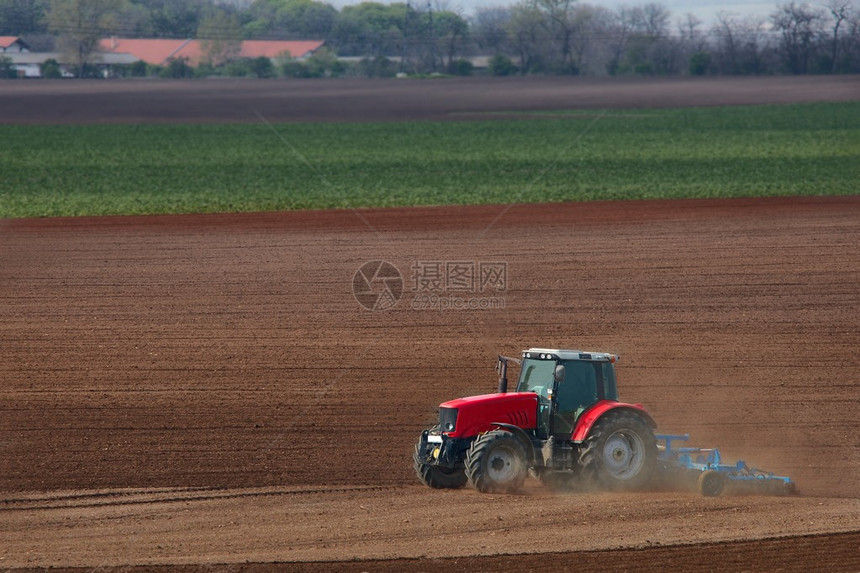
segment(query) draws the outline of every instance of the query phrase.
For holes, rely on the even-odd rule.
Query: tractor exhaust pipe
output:
[[[507,388],[508,384],[507,373],[508,359],[500,355],[498,358],[498,368],[500,376],[498,387],[498,393],[507,393]]]

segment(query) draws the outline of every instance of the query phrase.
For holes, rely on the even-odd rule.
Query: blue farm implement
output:
[[[742,459],[734,464],[724,464],[718,448],[673,447],[673,442],[685,442],[689,439],[688,435],[657,435],[658,445],[658,467],[662,478],[666,481],[695,486],[705,496],[719,496],[724,490],[736,493],[746,493],[772,495],[786,495],[796,493],[796,485],[790,478],[781,476],[756,468],[750,468]]]

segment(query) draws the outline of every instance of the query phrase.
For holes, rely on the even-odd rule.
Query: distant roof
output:
[[[240,57],[252,58],[264,56],[269,58],[273,58],[288,52],[292,58],[302,58],[308,56],[323,46],[324,41],[265,41],[249,40],[243,42]]]
[[[163,65],[170,59],[187,58],[192,65],[198,64],[204,56],[200,40],[142,39],[114,38],[101,39],[100,46],[103,51],[107,52],[131,54],[150,64]],[[324,41],[260,41],[248,40],[242,42],[238,57],[245,58],[266,57],[273,58],[286,53],[295,58],[303,58],[308,56],[323,45]]]
[[[177,53],[191,40],[151,39],[136,39],[113,38],[100,40],[100,46],[103,51],[107,52],[131,54],[148,63],[158,65],[162,64],[171,57],[178,57]]]
[[[17,42],[26,47],[27,45],[20,37],[16,36],[0,36],[0,48],[4,49],[8,47]]]

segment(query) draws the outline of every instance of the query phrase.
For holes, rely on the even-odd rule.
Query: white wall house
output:
[[[14,36],[0,36],[0,53],[4,54],[25,53],[30,51],[29,46],[22,40],[18,37]]]
[[[48,60],[52,59],[58,62],[63,77],[74,77],[74,67],[63,54],[54,52],[32,52],[24,41],[17,37],[0,37],[0,57],[10,60],[19,77],[26,78],[41,78],[41,66]],[[92,55],[91,64],[97,67],[105,77],[109,77],[111,73],[111,67],[118,65],[131,65],[140,59],[128,53],[107,53],[101,52]]]

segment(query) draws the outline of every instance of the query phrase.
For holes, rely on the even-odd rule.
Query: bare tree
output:
[[[653,39],[659,39],[667,36],[671,14],[669,10],[661,4],[653,3],[648,3],[639,8],[635,9],[636,16],[638,20],[637,24],[643,34]]]
[[[711,68],[711,55],[707,49],[707,40],[700,28],[703,22],[692,13],[687,13],[677,21],[678,31],[678,59],[687,62],[687,69],[691,75],[704,75]]]
[[[573,68],[572,47],[572,41],[575,27],[574,18],[574,5],[577,0],[535,0],[536,7],[544,16],[543,24],[556,47],[558,54],[558,62],[561,70],[569,71]]]
[[[750,16],[742,22],[740,30],[742,41],[742,73],[749,74],[757,74],[764,73],[769,69],[775,68],[777,64],[769,56],[773,52],[772,45],[767,32],[768,28],[765,17],[757,16]]]
[[[714,39],[714,45],[717,58],[716,66],[722,74],[757,74],[765,72],[767,68],[767,64],[765,56],[769,48],[765,20],[759,17],[750,17],[743,19],[737,15],[724,12],[720,12],[711,33]]]
[[[830,45],[830,51],[831,73],[836,73],[838,69],[840,41],[840,28],[851,21],[852,17],[856,11],[851,0],[828,0],[825,6],[831,18],[832,23]]]
[[[845,62],[844,71],[852,73],[860,73],[860,15],[856,9],[848,22],[849,26],[847,27],[848,31],[847,37],[843,34],[844,44],[843,49],[844,53],[843,60]]]
[[[583,74],[595,73],[596,70],[605,71],[605,63],[601,48],[608,31],[612,16],[611,12],[605,8],[588,4],[581,4],[575,7],[573,19],[572,54],[573,65]]]
[[[610,52],[609,60],[607,63],[607,70],[610,75],[614,75],[620,71],[624,57],[628,47],[630,40],[634,33],[636,25],[636,14],[634,10],[626,6],[623,6],[613,13],[613,17],[609,27],[607,38]]]
[[[704,50],[706,45],[706,40],[705,35],[701,32],[700,28],[703,23],[702,20],[691,13],[687,13],[678,21],[678,30],[679,36],[686,45],[689,51],[694,52],[699,52]]]
[[[737,15],[723,11],[717,12],[716,21],[711,32],[715,42],[718,59],[717,65],[722,73],[726,73],[735,74],[740,73],[740,40],[737,36],[738,20]]]
[[[613,55],[608,65],[609,74],[622,73],[650,74],[657,73],[672,73],[676,71],[679,52],[679,43],[668,35],[671,13],[665,6],[655,3],[651,3],[631,8],[623,6],[616,11],[616,16],[610,34],[609,41]]]
[[[213,66],[219,66],[237,57],[241,50],[241,31],[236,14],[229,14],[221,9],[215,8],[202,19],[197,31],[197,35],[200,40],[200,45],[204,61]]]
[[[679,63],[682,51],[683,41],[678,37],[672,36],[669,32],[671,13],[666,7],[660,4],[651,3],[643,6],[643,27],[647,43],[646,56],[653,73],[664,74],[676,74],[679,70]]]
[[[524,75],[530,72],[544,59],[540,49],[546,45],[547,39],[543,16],[533,3],[525,0],[517,4],[512,8],[511,17],[508,28],[510,41],[520,60],[520,72]]]
[[[497,54],[505,53],[507,49],[507,29],[511,20],[511,9],[507,7],[478,8],[471,22],[473,37],[481,49]]]
[[[462,53],[466,43],[469,38],[469,29],[468,22],[460,15],[455,12],[448,10],[444,10],[434,13],[434,32],[436,37],[436,41],[442,44],[444,53],[443,58],[447,55],[447,63],[442,63],[450,69],[453,69],[454,61],[458,54]]]
[[[640,31],[637,41],[640,47],[641,57],[640,67],[644,73],[673,74],[677,72],[679,51],[680,45],[676,38],[670,37],[669,28],[671,12],[662,4],[650,3],[641,7],[639,27]]]
[[[701,36],[699,29],[703,21],[692,13],[686,12],[678,21],[678,31],[680,36],[686,40],[691,41],[702,37]]]
[[[781,51],[787,70],[795,74],[803,74],[808,72],[809,64],[815,45],[816,36],[820,34],[824,20],[823,12],[806,4],[798,4],[794,2],[779,5],[771,17],[771,21],[775,30],[781,33]]]

